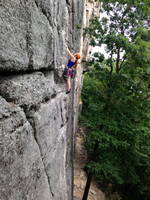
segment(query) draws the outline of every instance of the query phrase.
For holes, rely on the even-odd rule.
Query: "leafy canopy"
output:
[[[149,22],[149,12],[150,8],[149,1],[111,1],[103,1],[103,10],[107,13],[107,17],[103,17],[100,21],[97,17],[92,20],[91,25],[85,32],[90,36],[92,46],[99,45],[105,45],[107,56],[101,53],[95,53],[89,62],[89,66],[90,71],[85,75],[82,94],[83,104],[83,110],[81,118],[82,125],[85,127],[87,132],[85,142],[89,158],[88,169],[96,178],[101,186],[106,189],[111,182],[113,190],[120,192],[123,199],[132,200],[150,199],[150,182],[147,178],[150,173],[150,84],[150,32],[148,28]]]
[[[101,57],[105,57],[106,60],[111,72],[115,70],[118,74],[125,62],[130,57],[136,58],[137,60],[141,61],[142,65],[146,62],[143,59],[143,47],[142,43],[141,46],[137,45],[141,40],[140,36],[145,34],[145,38],[149,39],[150,35],[150,30],[148,30],[150,23],[150,5],[149,1],[142,1],[138,0],[134,1],[127,1],[103,1],[102,8],[101,12],[104,12],[104,17],[92,19],[90,27],[85,29],[85,33],[88,34],[91,41],[91,45],[96,46],[100,46],[104,45],[107,55],[107,56],[101,54]],[[147,54],[145,58],[150,64],[150,59]],[[149,49],[150,52],[150,46]]]

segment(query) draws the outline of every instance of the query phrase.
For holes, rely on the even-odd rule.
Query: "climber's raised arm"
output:
[[[69,55],[71,60],[74,62],[76,61],[76,59],[74,55],[72,54],[68,48],[67,46],[67,51]]]

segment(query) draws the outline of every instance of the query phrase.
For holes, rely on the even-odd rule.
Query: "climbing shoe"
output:
[[[70,89],[66,91],[66,94],[69,94],[71,91],[71,89]]]

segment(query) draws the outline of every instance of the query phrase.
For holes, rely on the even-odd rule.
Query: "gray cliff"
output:
[[[74,135],[77,124],[80,94],[82,83],[82,63],[79,67],[76,78],[72,82],[72,92],[68,95],[65,94],[65,83],[62,77],[62,73],[67,61],[66,43],[73,52],[84,52],[84,58],[87,54],[88,42],[82,37],[83,29],[86,25],[88,19],[86,17],[87,13],[85,0],[0,0],[0,200],[72,200],[73,192],[73,157]],[[85,41],[86,45],[82,45]]]

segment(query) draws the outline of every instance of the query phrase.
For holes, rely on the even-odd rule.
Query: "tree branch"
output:
[[[121,70],[123,64],[126,59],[126,54],[120,64],[119,71]]]
[[[120,56],[120,48],[119,46],[117,53],[116,67],[116,73],[119,73],[120,67],[119,68]]]
[[[112,57],[113,59],[113,49],[111,52],[111,64],[110,65],[111,69],[110,73],[112,74],[113,70]]]

